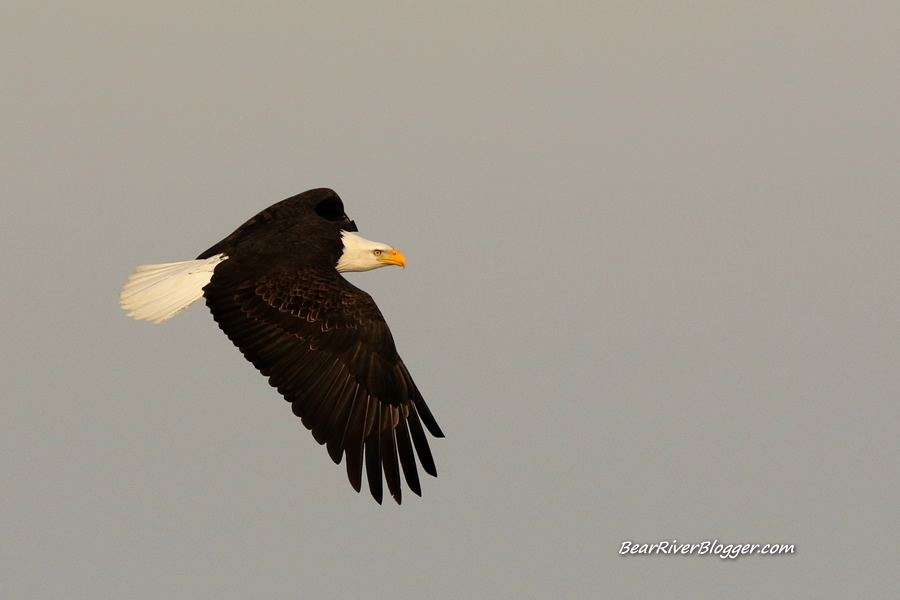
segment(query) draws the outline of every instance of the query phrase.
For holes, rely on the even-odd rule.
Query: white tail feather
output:
[[[203,288],[210,282],[215,267],[227,258],[223,253],[209,258],[180,262],[139,266],[123,287],[120,297],[120,305],[134,318],[159,323],[168,319],[185,309],[203,296]]]

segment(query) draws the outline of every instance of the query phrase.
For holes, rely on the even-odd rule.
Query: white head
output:
[[[388,245],[367,240],[351,232],[342,231],[342,238],[344,250],[335,268],[340,272],[359,272],[366,271],[389,265],[397,265],[405,268],[406,261],[402,253]]]

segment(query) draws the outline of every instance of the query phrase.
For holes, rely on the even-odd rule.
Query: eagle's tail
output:
[[[172,317],[203,297],[203,288],[210,282],[215,267],[227,257],[222,253],[205,259],[139,266],[123,287],[120,297],[120,305],[134,318],[159,323]]]

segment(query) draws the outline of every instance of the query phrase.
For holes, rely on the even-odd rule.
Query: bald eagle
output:
[[[346,216],[341,198],[331,189],[312,189],[266,208],[192,261],[139,266],[120,294],[120,303],[132,318],[161,323],[203,298],[222,331],[281,394],[337,465],[344,457],[351,486],[359,493],[364,462],[370,494],[382,503],[382,471],[391,497],[401,503],[400,467],[410,490],[422,496],[415,455],[428,475],[437,475],[424,428],[435,437],[444,436],[397,351],[389,328],[371,296],[348,282],[340,272],[366,271],[390,265],[405,267],[405,256],[395,248],[359,237],[355,223]]]

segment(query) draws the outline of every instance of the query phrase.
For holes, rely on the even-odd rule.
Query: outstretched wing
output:
[[[436,469],[422,424],[436,437],[444,437],[395,348],[389,328],[371,297],[345,280],[337,272],[311,268],[297,272],[270,274],[238,283],[226,283],[227,278],[214,276],[203,292],[207,304],[219,326],[246,357],[292,405],[292,409],[337,464],[344,455],[350,484],[359,492],[364,460],[371,495],[382,503],[382,470],[391,496],[401,503],[400,468],[411,491],[421,496],[415,454],[426,472],[436,477]]]

